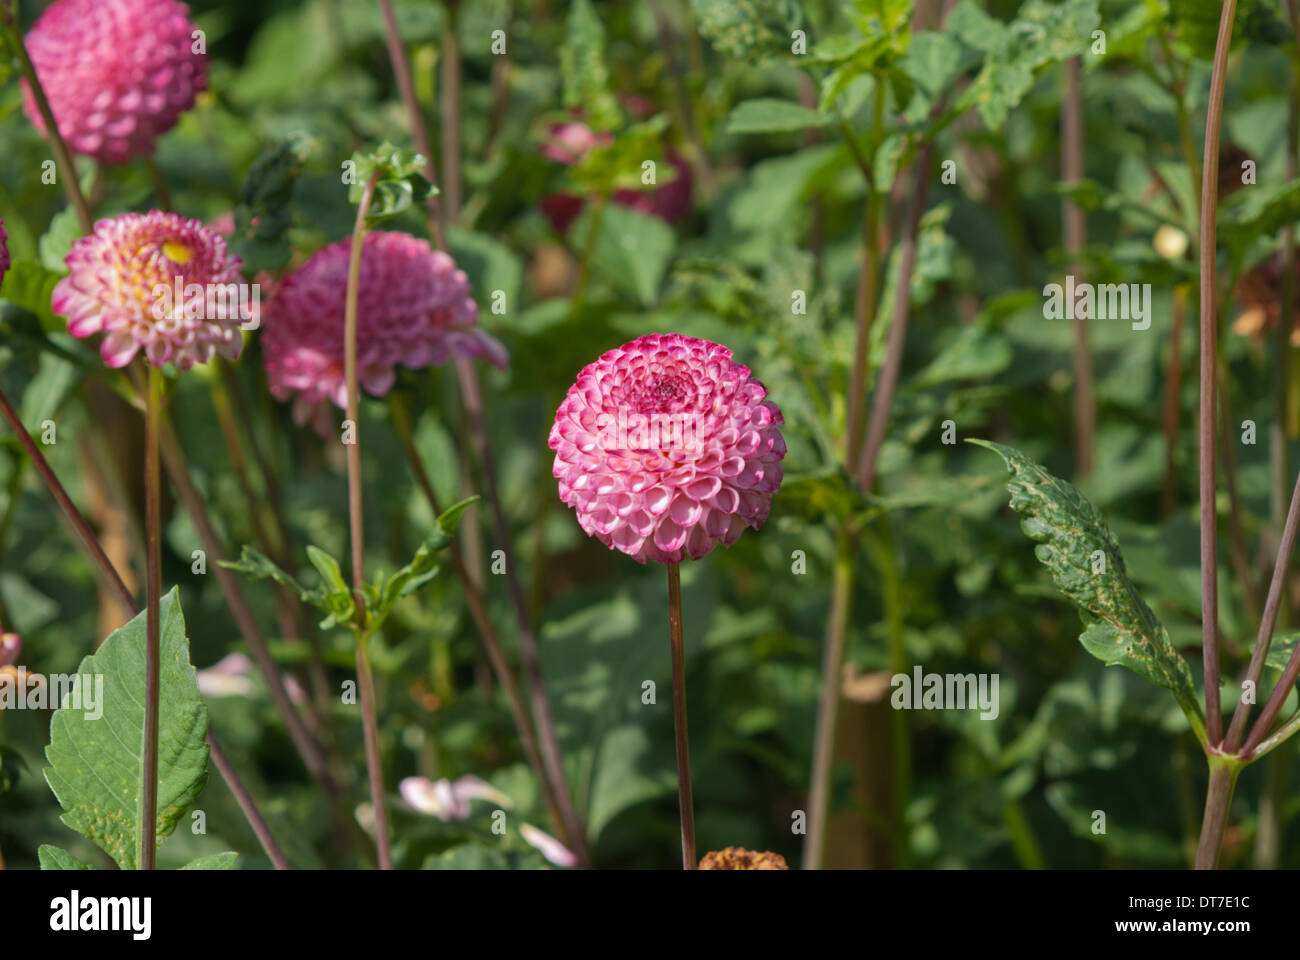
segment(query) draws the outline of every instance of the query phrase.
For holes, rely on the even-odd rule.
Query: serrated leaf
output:
[[[145,661],[146,632],[144,611],[107,637],[96,653],[81,660],[75,688],[51,719],[51,739],[46,751],[45,777],[63,809],[62,821],[106,851],[124,869],[136,869],[140,850],[140,809],[143,768]],[[173,831],[186,809],[200,794],[207,780],[207,713],[198,688],[176,587],[161,599],[157,838],[160,845]],[[100,716],[94,716],[84,693],[92,677]]]
[[[762,61],[790,53],[793,42],[792,32],[803,25],[802,5],[794,0],[692,0],[699,31],[720,53],[742,60]]]
[[[1042,0],[1026,0],[1016,17],[996,38],[986,24],[974,30],[980,42],[990,42],[984,67],[957,101],[956,110],[962,112],[973,107],[977,109],[989,129],[998,129],[1004,124],[1009,113],[1032,88],[1037,72],[1045,66],[1085,52],[1091,39],[1091,31],[1101,22],[1096,0],[1066,0],[1060,3],[1047,3]],[[977,20],[966,11],[965,27],[969,29]]]
[[[185,870],[232,870],[238,858],[238,854],[233,851],[198,857],[178,869]]]
[[[770,98],[759,98],[742,102],[733,109],[727,118],[727,133],[744,134],[790,132],[827,126],[833,118],[794,102]]]
[[[1079,640],[1089,653],[1106,663],[1123,665],[1159,686],[1171,690],[1199,735],[1203,737],[1204,719],[1187,663],[1173,646],[1166,631],[1129,579],[1117,540],[1099,512],[1074,486],[1056,477],[1014,448],[982,440],[969,441],[1000,454],[1013,475],[1007,484],[1012,509],[1023,516],[1022,531],[1038,543],[1034,553],[1048,569],[1058,589],[1078,607],[1087,627]]]
[[[38,849],[38,861],[42,870],[92,870],[96,868],[83,862],[70,853],[53,845],[43,844]]]

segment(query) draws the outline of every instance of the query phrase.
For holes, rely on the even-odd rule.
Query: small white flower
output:
[[[465,775],[453,782],[445,778],[435,781],[422,777],[411,777],[403,779],[399,785],[399,792],[409,807],[418,812],[434,816],[445,822],[468,819],[470,812],[470,799],[484,799],[507,809],[513,806],[511,798],[485,781],[475,776]]]

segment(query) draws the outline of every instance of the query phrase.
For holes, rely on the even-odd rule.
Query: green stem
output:
[[[1228,812],[1238,776],[1244,765],[1240,760],[1212,754],[1209,758],[1210,775],[1201,832],[1194,867],[1199,870],[1214,869],[1217,863]]]
[[[1005,802],[1003,808],[1003,820],[1011,840],[1012,845],[1023,868],[1031,870],[1044,870],[1045,863],[1042,851],[1031,825],[1018,800],[1011,799]]]

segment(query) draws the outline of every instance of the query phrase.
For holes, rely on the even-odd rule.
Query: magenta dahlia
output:
[[[0,220],[0,283],[3,283],[4,276],[8,270],[11,262],[7,244],[7,234],[2,220]]]
[[[195,51],[198,44],[187,6],[175,0],[57,0],[41,14],[24,40],[62,136],[72,150],[92,157],[102,164],[119,165],[154,152],[156,139],[175,125],[181,113],[193,107],[197,94],[206,88],[206,55]],[[24,112],[43,134],[46,129],[25,79]]]
[[[777,403],[767,399],[767,389],[722,345],[677,334],[646,335],[602,355],[583,369],[559,407],[549,438],[561,500],[574,509],[584,531],[641,562],[678,563],[687,556],[698,560],[719,544],[731,545],[747,527],[759,528],[768,515],[771,498],[781,484],[785,444],[779,428],[784,421]]]
[[[362,388],[379,397],[391,390],[399,366],[415,369],[442,364],[454,357],[482,358],[504,369],[509,359],[502,344],[478,326],[478,308],[471,296],[468,280],[446,253],[432,249],[428,242],[405,233],[380,231],[367,234],[363,242],[357,317],[358,376]],[[327,399],[343,409],[347,400],[344,362],[345,299],[351,238],[345,238],[318,251],[276,286],[265,309],[262,343],[271,391],[280,400],[294,399],[294,419],[304,423]]]
[[[240,304],[258,303],[241,284],[241,259],[229,253],[224,239],[199,221],[168,212],[154,211],[147,214],[129,213],[96,222],[93,233],[75,241],[65,261],[71,272],[55,286],[51,304],[55,313],[68,318],[68,332],[79,338],[105,333],[100,352],[108,367],[125,367],[142,348],[148,361],[158,367],[170,361],[183,370],[210,360],[214,354],[236,360],[242,349]]]

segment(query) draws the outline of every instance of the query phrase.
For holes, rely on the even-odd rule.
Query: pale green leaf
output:
[[[64,811],[62,822],[97,844],[124,869],[137,869],[141,843],[140,812],[143,773],[145,660],[146,632],[144,611],[106,638],[97,651],[79,664],[77,684],[51,720],[51,739],[46,751],[45,777]],[[207,712],[199,694],[176,587],[161,599],[160,672],[157,832],[159,845],[172,833],[183,814],[203,789],[207,778]],[[90,689],[102,716],[89,709]]]
[[[727,120],[727,133],[744,134],[790,132],[826,126],[831,122],[832,118],[794,102],[769,98],[761,98],[742,102],[733,109]]]
[[[232,870],[238,858],[237,852],[226,852],[198,857],[180,868],[182,870]]]
[[[67,851],[49,844],[43,844],[38,849],[38,861],[42,870],[93,870],[92,866],[83,862]]]

